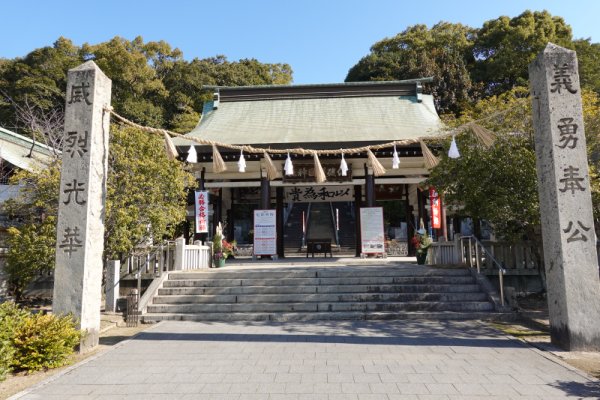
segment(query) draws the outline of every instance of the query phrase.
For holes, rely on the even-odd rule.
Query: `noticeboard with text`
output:
[[[383,207],[364,207],[360,209],[361,248],[361,253],[366,254],[372,254],[385,253],[385,237],[384,232]]]
[[[260,210],[254,210],[254,255],[277,255],[277,250],[276,241],[277,237],[276,222],[276,210],[272,209],[264,209]]]

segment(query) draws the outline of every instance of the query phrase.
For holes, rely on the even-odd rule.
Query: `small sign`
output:
[[[342,186],[301,186],[285,187],[285,198],[287,202],[337,202],[354,201],[354,191],[352,186],[348,185]]]
[[[366,254],[372,254],[385,253],[385,237],[384,232],[383,207],[367,207],[360,209],[361,248],[361,253]]]
[[[441,212],[440,201],[439,196],[435,188],[431,187],[429,191],[431,210],[432,220],[432,228],[437,229],[441,229]]]
[[[276,241],[277,237],[276,222],[276,210],[272,209],[265,210],[254,210],[254,255],[276,255],[277,253]]]
[[[208,191],[195,191],[195,233],[208,233],[208,208],[209,198]]]

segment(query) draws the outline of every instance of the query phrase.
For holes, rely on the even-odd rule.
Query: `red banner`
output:
[[[208,233],[208,210],[209,200],[207,191],[195,191],[195,219],[196,233]]]
[[[441,228],[441,211],[439,195],[435,189],[436,188],[430,187],[429,191],[431,211],[432,223],[432,228],[437,229]]]

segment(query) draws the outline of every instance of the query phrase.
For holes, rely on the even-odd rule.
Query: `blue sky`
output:
[[[201,58],[222,54],[233,60],[244,58],[255,58],[262,62],[285,62],[293,67],[295,84],[342,82],[350,68],[369,51],[370,46],[379,40],[395,35],[411,25],[422,23],[430,26],[440,21],[458,22],[478,28],[485,21],[503,15],[514,17],[526,10],[548,10],[551,14],[561,16],[571,25],[575,38],[591,38],[593,42],[600,42],[600,0],[430,0],[426,1],[404,0],[190,0],[144,0],[67,1],[1,0],[3,38],[0,45],[0,57],[10,58],[23,56],[35,48],[51,45],[59,36],[65,36],[78,44],[103,42],[117,35],[131,40],[139,34],[146,41],[163,40],[182,50],[186,59]]]

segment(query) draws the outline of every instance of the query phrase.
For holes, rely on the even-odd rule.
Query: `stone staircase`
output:
[[[382,266],[368,265],[355,266],[303,267],[274,267],[258,269],[243,268],[187,272],[171,272],[142,317],[144,322],[155,322],[163,320],[221,321],[254,321],[351,320],[374,319],[472,319],[491,318],[496,314],[493,303],[489,301],[488,294],[482,291],[468,269],[438,269],[407,264]]]

